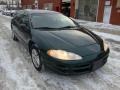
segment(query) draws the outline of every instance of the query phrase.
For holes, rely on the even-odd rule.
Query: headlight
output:
[[[104,42],[104,51],[107,51],[108,47],[109,48],[108,44],[104,41],[103,44]]]
[[[52,57],[63,60],[81,60],[82,58],[82,57],[74,53],[69,52],[62,50],[48,50],[47,54]]]

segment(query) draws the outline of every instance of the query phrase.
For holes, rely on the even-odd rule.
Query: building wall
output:
[[[111,1],[112,10],[111,9],[110,24],[120,25],[120,7],[117,8],[116,6],[117,6],[117,0],[110,0]],[[105,7],[105,0],[99,0],[98,16],[97,16],[97,20],[98,22],[103,22],[103,17],[104,17],[104,7]],[[107,1],[107,0],[106,0]],[[109,0],[108,0],[109,1]]]
[[[30,8],[30,5],[32,9],[34,7],[33,3],[34,5],[34,0],[21,0],[21,4],[22,8]]]
[[[99,0],[98,11],[97,18],[97,22],[103,22],[104,12],[104,10],[105,0]]]
[[[45,5],[47,4],[51,4],[53,6],[53,10],[56,11],[60,12],[61,10],[61,0],[39,0],[39,5],[40,9],[44,9]]]
[[[32,5],[32,3],[33,5],[32,0],[21,0],[22,4],[22,6],[27,5]]]
[[[98,0],[79,0],[78,5],[78,9],[77,18],[84,20],[92,21],[96,21],[97,12],[98,4]]]
[[[112,0],[112,7],[111,16],[110,23],[113,24],[120,25],[120,7],[117,7],[117,0]]]
[[[52,5],[53,6],[53,10],[58,11],[62,10],[61,9],[61,0],[38,0],[38,8],[40,9],[44,9],[45,8],[45,4]],[[34,7],[34,1],[36,0],[21,0],[21,3],[23,8],[27,8],[28,7],[24,7],[28,5],[29,6],[30,4],[33,9]]]
[[[41,9],[45,9],[45,6],[52,7],[52,10],[56,11],[61,12],[61,8],[62,0],[38,0],[39,6],[37,6]],[[120,25],[120,6],[119,8],[115,7],[117,6],[117,0],[108,0],[109,1],[111,1],[112,10],[111,11],[110,23],[113,24]],[[75,17],[75,10],[76,8],[78,14],[77,14],[78,18],[82,13],[82,12],[84,13],[83,9],[84,10],[82,6],[81,6],[82,5],[84,6],[83,4],[80,3],[83,3],[83,1],[85,2],[85,0],[83,0],[79,0],[80,1],[78,2],[79,1],[77,0],[77,1],[75,0],[71,0],[71,6],[70,15],[71,17]],[[105,5],[105,1],[107,1],[107,0],[98,0],[99,4],[98,2],[99,6],[98,4],[98,11],[96,15],[97,15],[97,21],[99,22],[103,22],[104,14]],[[25,8],[34,8],[34,0],[21,0],[22,7]],[[77,4],[77,3],[74,2],[76,1],[78,4],[77,6],[74,4]],[[79,12],[80,10],[80,13],[78,13]],[[90,3],[90,0],[89,1]],[[80,5],[79,4],[81,4],[81,5]]]
[[[38,8],[41,9],[50,8],[52,10],[56,11],[61,12],[61,10],[62,0],[38,0]],[[31,5],[31,8],[35,8],[34,5],[34,0],[21,0],[21,4],[23,8],[29,8]],[[71,6],[70,15],[71,17],[75,17],[75,0],[71,0]]]
[[[71,17],[75,17],[75,0],[71,0],[71,6],[70,15]]]
[[[53,3],[53,9],[51,10],[58,11],[58,12],[61,12],[61,5],[62,5],[62,0],[39,0],[39,7],[40,7],[40,9],[43,9],[44,5],[48,3]],[[75,17],[75,0],[71,0],[71,10],[70,10],[70,15],[71,17]],[[67,1],[67,0],[66,0]],[[68,0],[69,1],[69,0]]]

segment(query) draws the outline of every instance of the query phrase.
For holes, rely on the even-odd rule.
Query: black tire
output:
[[[33,45],[31,48],[30,53],[32,61],[33,64],[36,70],[40,72],[42,70],[43,62],[42,58],[43,59],[41,52],[42,53],[40,50]],[[35,50],[38,56],[35,57],[38,57],[39,62],[40,63],[36,66],[35,62],[33,58],[34,57],[33,54],[33,50]]]

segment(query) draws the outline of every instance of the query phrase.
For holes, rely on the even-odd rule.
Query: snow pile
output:
[[[92,29],[106,30],[111,30],[120,31],[120,26],[117,25],[107,24],[96,22],[87,21],[81,20],[76,20],[79,24]],[[75,19],[74,18],[74,20],[75,20]]]
[[[101,37],[105,37],[103,38],[109,39],[120,42],[120,36],[111,34],[101,32],[93,31],[93,32]]]
[[[3,25],[9,29],[7,30],[11,30],[11,23],[9,22],[3,22]]]

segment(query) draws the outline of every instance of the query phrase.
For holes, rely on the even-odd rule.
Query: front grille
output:
[[[79,63],[72,63],[74,62],[66,63],[60,63],[58,62],[50,64],[47,66],[52,67],[50,68],[57,72],[63,74],[78,74],[76,73],[81,74],[82,74],[90,72],[95,70],[103,66],[107,61],[108,56],[109,52],[109,49],[107,52],[103,52],[95,59],[85,63],[86,62],[82,63],[78,62]],[[50,65],[52,65],[52,66],[48,66]]]
[[[72,66],[72,65],[67,66],[63,65],[57,65],[57,69],[62,72],[66,73],[66,72],[70,73],[68,72],[73,73],[75,73],[86,72],[91,70],[91,64],[87,64],[83,65],[76,65]]]
[[[91,69],[91,65],[90,64],[86,64],[84,65],[78,65],[74,66],[71,70],[73,70],[71,71],[77,73],[80,72],[84,72],[92,70]]]

